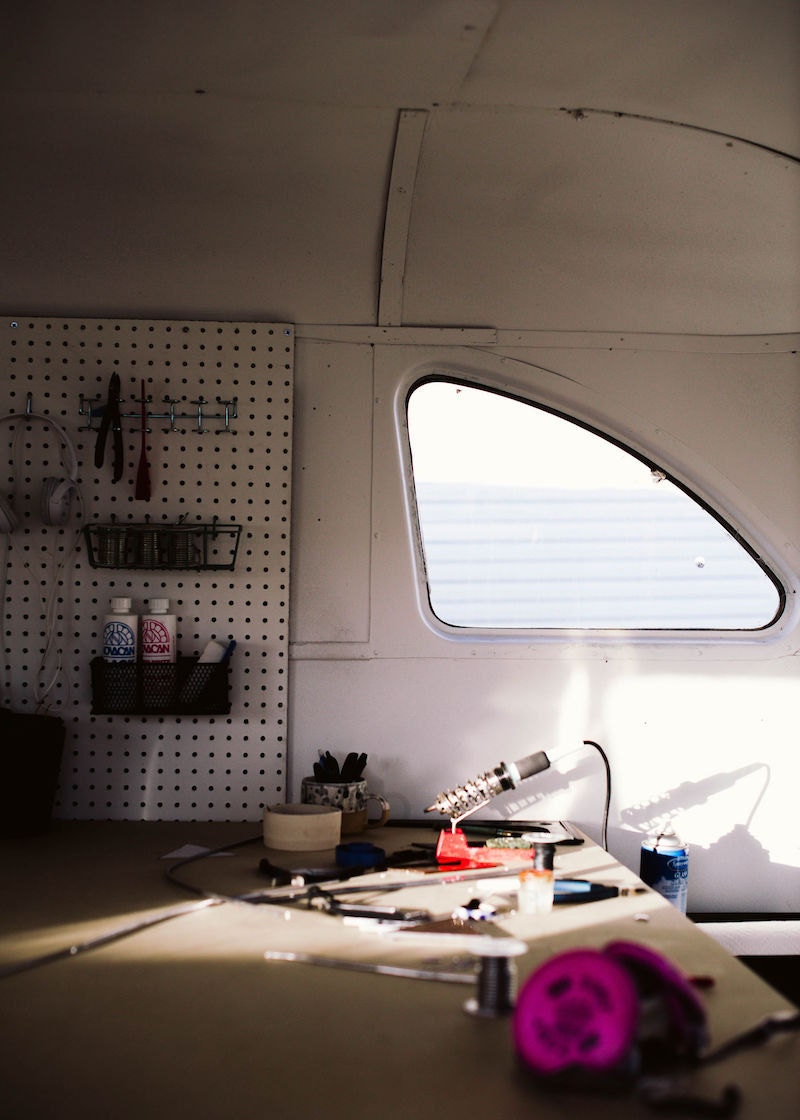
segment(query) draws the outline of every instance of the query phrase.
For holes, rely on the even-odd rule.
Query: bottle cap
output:
[[[132,599],[125,597],[119,597],[110,599],[111,611],[127,612],[131,611]]]
[[[555,845],[551,843],[544,843],[536,842],[534,845],[534,868],[537,870],[553,870],[554,866],[554,861]]]
[[[167,613],[169,609],[169,599],[161,598],[154,598],[149,600],[149,607],[150,613]]]

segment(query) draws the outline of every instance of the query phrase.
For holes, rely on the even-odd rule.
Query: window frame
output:
[[[721,644],[764,641],[787,629],[790,593],[780,565],[741,526],[737,525],[730,508],[723,509],[703,492],[699,483],[686,481],[665,459],[659,459],[606,426],[582,416],[577,406],[552,403],[539,389],[529,394],[475,373],[453,373],[437,368],[424,373],[419,372],[407,382],[398,400],[401,409],[402,455],[407,493],[407,506],[413,540],[419,592],[419,605],[428,626],[443,637],[483,643],[487,640],[508,643],[577,638],[594,643],[646,642],[659,643],[672,641],[713,642]],[[747,628],[669,627],[523,627],[464,625],[446,621],[436,614],[431,603],[428,569],[418,503],[408,419],[409,404],[414,393],[428,383],[444,383],[488,392],[536,409],[576,426],[609,443],[661,475],[721,526],[760,568],[777,592],[778,604],[772,619],[760,626]]]

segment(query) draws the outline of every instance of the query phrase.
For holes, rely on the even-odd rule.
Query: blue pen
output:
[[[571,879],[557,879],[554,885],[554,904],[574,904],[613,898],[619,896],[619,887],[609,885],[594,883],[587,880]]]

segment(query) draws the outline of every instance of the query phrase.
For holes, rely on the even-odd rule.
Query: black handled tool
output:
[[[357,781],[361,779],[367,760],[366,753],[349,752],[340,769],[338,760],[329,751],[319,756],[319,761],[314,763],[314,775],[318,781],[331,782]]]
[[[120,397],[120,379],[118,373],[113,373],[109,382],[107,402],[102,411],[102,417],[96,440],[94,461],[96,467],[101,468],[104,462],[105,446],[109,431],[112,431],[113,447],[113,463],[112,482],[118,482],[123,472],[123,447],[119,401]]]
[[[366,753],[358,754],[355,752],[350,752],[347,756],[341,768],[341,776],[342,780],[353,781],[357,781],[361,779],[367,761],[367,757]]]
[[[135,485],[134,499],[149,501],[151,496],[151,486],[146,446],[147,422],[147,413],[145,391],[145,383],[142,379],[141,386],[141,440],[140,455]]]

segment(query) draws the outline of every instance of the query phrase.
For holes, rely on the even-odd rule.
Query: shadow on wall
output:
[[[696,894],[713,895],[715,886],[726,879],[734,883],[741,868],[746,868],[747,881],[737,893],[743,898],[751,897],[753,884],[768,882],[771,898],[770,911],[780,910],[789,912],[800,908],[800,871],[798,867],[774,862],[770,852],[751,832],[751,823],[770,782],[770,768],[764,763],[752,763],[734,770],[720,773],[695,781],[688,781],[645,803],[620,810],[621,827],[614,830],[614,844],[618,851],[628,849],[628,865],[633,867],[632,859],[638,859],[638,854],[631,851],[632,838],[638,843],[670,820],[679,820],[691,811],[709,804],[713,798],[751,775],[763,772],[764,780],[745,822],[740,821],[707,845],[688,837],[690,844],[690,906],[693,886]]]
[[[671,820],[678,822],[692,810],[700,810],[718,796],[749,777],[761,773],[763,780],[745,821],[740,821],[707,845],[688,835],[690,848],[690,896],[712,898],[719,894],[720,885],[726,884],[726,894],[744,899],[753,898],[753,884],[769,884],[770,911],[800,911],[800,868],[774,861],[769,850],[753,835],[750,825],[770,781],[770,768],[762,763],[753,763],[695,781],[686,781],[666,792],[643,803],[625,807],[615,812],[612,804],[609,826],[609,850],[632,870],[638,873],[641,841]],[[506,815],[523,819],[552,818],[552,804],[581,785],[593,794],[592,801],[601,799],[601,778],[596,758],[591,755],[581,759],[565,773],[553,769],[538,777],[536,783],[496,800],[494,806]],[[737,890],[736,878],[746,868],[747,881]],[[734,908],[753,911],[753,905],[742,902]]]
[[[750,832],[747,825],[740,823],[708,847],[703,849],[703,861],[712,872],[717,868],[729,868],[743,863],[748,869],[748,876],[758,881],[769,877],[775,904],[770,909],[791,912],[800,910],[800,869],[775,862],[768,851]]]
[[[690,844],[689,909],[692,910],[692,894],[707,896],[712,892],[707,888],[727,878],[735,879],[741,868],[747,868],[747,879],[738,893],[743,900],[752,896],[752,884],[768,882],[770,898],[769,913],[780,912],[792,913],[800,910],[800,870],[796,867],[775,862],[770,853],[750,831],[746,824],[739,823],[723,836],[707,846],[695,843]],[[609,848],[616,851],[625,848],[631,849],[631,831],[622,829],[609,828]],[[637,843],[634,855],[621,860],[638,874],[638,842],[648,834],[644,832],[635,837]],[[758,913],[751,904],[736,903],[735,909],[750,913]]]
[[[728,772],[715,774],[697,781],[687,781],[667,792],[645,802],[620,810],[619,817],[622,825],[647,834],[672,819],[678,814],[708,802],[711,797],[735,785],[741,779],[759,771],[764,771],[764,784],[748,817],[749,824],[766,790],[770,777],[769,767],[762,763],[753,763]]]

